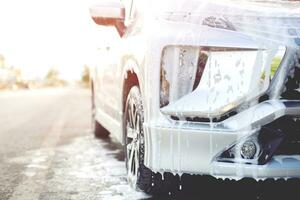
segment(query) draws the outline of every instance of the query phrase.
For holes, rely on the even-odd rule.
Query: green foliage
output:
[[[272,62],[271,67],[271,72],[270,76],[273,77],[275,74],[281,62],[281,61],[280,57],[275,57]]]

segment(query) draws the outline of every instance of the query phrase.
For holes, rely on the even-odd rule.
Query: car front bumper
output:
[[[284,156],[274,156],[267,164],[263,165],[217,162],[216,158],[219,154],[238,141],[239,139],[251,134],[262,126],[271,122],[283,116],[290,115],[299,115],[300,111],[300,101],[292,101],[270,100],[261,103],[242,112],[222,122],[216,123],[205,123],[181,121],[175,121],[170,119],[166,119],[164,115],[159,119],[153,122],[145,122],[144,127],[146,140],[145,165],[155,172],[171,172],[174,174],[180,174],[184,173],[193,174],[211,175],[217,177],[221,177],[237,179],[247,177],[259,179],[272,178],[289,178],[300,177],[300,155]]]

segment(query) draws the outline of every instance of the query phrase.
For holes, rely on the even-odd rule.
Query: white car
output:
[[[215,1],[185,0],[145,1],[125,0],[123,1],[101,1],[90,9],[91,16],[98,25],[115,27],[119,34],[114,42],[102,52],[102,61],[92,72],[92,100],[95,126],[94,132],[97,137],[107,137],[109,133],[124,145],[128,178],[131,185],[148,193],[160,192],[170,177],[164,177],[165,171],[181,177],[182,173],[208,175],[219,178],[240,179],[246,177],[258,180],[270,178],[300,178],[300,9],[299,1]]]

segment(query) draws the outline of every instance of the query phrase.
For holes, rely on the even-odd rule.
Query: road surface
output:
[[[91,123],[90,100],[89,89],[68,88],[66,89],[50,89],[29,91],[5,92],[0,92],[0,200],[7,200],[64,199],[136,199],[145,197],[145,195],[134,191],[126,184],[126,171],[121,157],[122,153],[115,143],[96,139],[92,136],[90,127]]]
[[[91,132],[90,109],[90,97],[89,90],[76,88],[66,88],[64,89],[48,89],[28,91],[8,92],[0,92],[0,200],[46,200],[50,199],[57,200],[86,199],[90,200],[105,199],[113,200],[158,199],[199,199],[203,196],[207,197],[202,199],[227,199],[231,198],[246,199],[285,199],[293,194],[299,195],[300,181],[289,180],[287,184],[286,180],[266,180],[267,184],[250,180],[244,180],[239,182],[231,181],[216,180],[209,177],[188,176],[184,175],[181,179],[183,189],[177,193],[160,197],[150,197],[129,187],[126,181],[126,174],[122,148],[109,139],[101,140],[94,138]]]

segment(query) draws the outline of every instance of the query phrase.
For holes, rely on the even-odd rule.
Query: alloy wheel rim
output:
[[[132,99],[129,100],[127,115],[126,128],[126,136],[127,134],[126,143],[127,163],[126,163],[128,174],[128,179],[130,184],[134,187],[136,187],[139,170],[139,165],[140,147],[140,143],[142,132],[142,127],[141,108]]]

